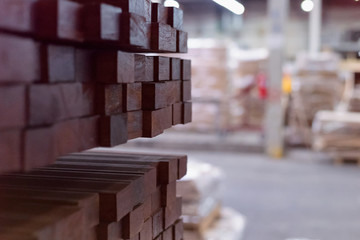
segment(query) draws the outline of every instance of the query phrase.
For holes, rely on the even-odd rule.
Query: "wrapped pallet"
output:
[[[343,152],[357,151],[360,147],[360,141],[359,137],[360,133],[360,113],[346,112],[325,111],[321,111],[316,114],[313,125],[313,148],[318,151],[323,151],[336,153]]]
[[[220,169],[209,164],[189,159],[187,175],[177,184],[177,193],[182,196],[183,200],[182,211],[182,216],[184,224],[184,240],[220,240],[224,239],[231,240],[239,240],[243,231],[245,223],[244,217],[234,210],[221,207],[221,191],[224,178],[224,174]]]

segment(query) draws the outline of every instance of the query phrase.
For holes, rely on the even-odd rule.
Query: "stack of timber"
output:
[[[181,9],[164,7],[163,5],[144,0],[0,0],[0,104],[0,172],[25,171],[53,163],[57,157],[99,146],[110,147],[124,143],[129,139],[141,137],[154,137],[173,125],[191,122],[190,80],[191,60],[159,56],[158,53],[182,53],[187,51],[187,33],[182,30],[183,13]]]
[[[51,239],[78,240],[119,240],[123,239],[140,240],[181,240],[183,235],[183,226],[181,217],[181,198],[176,196],[176,181],[186,174],[187,156],[179,156],[140,154],[121,152],[97,151],[89,151],[62,156],[54,164],[33,170],[26,173],[13,173],[0,176],[0,240],[18,239],[47,240]]]

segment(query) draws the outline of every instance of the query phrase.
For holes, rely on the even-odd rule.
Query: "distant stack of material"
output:
[[[189,170],[187,175],[180,181],[178,181],[177,189],[177,193],[183,197],[182,216],[184,223],[184,240],[193,240],[230,239],[239,240],[244,227],[244,219],[240,214],[233,210],[221,207],[221,191],[224,179],[224,176],[221,170],[209,164],[191,160],[188,165]]]

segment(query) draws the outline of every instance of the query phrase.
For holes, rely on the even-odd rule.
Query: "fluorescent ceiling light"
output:
[[[167,7],[173,7],[178,8],[180,7],[178,2],[175,0],[167,0],[164,2],[164,6]]]
[[[311,12],[313,10],[314,6],[314,2],[311,0],[305,0],[301,3],[301,7],[303,11],[307,12]]]
[[[245,8],[244,5],[239,2],[235,0],[213,0],[213,1],[222,6],[226,8],[232,12],[238,15],[240,15],[244,13],[245,12]]]

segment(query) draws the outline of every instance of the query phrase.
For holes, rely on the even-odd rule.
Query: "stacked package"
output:
[[[176,197],[176,181],[186,174],[187,156],[179,156],[138,154],[98,149],[86,152],[72,154],[61,157],[54,164],[24,173],[3,174],[0,178],[0,239],[5,240],[48,240],[52,239],[67,240],[118,240],[122,239],[141,240],[183,240],[183,224],[181,218],[181,198]]]
[[[320,151],[327,151],[339,153],[344,152],[349,152],[354,151],[357,155],[360,145],[360,141],[359,137],[360,131],[360,113],[343,112],[327,111],[321,111],[316,114],[313,125],[313,149]]]
[[[154,53],[182,53],[187,51],[187,33],[182,30],[183,11],[177,8],[167,8],[160,4],[144,0],[1,0],[0,5],[0,78],[0,147],[0,172],[27,170],[53,163],[58,156],[99,146],[116,146],[136,137],[154,137],[173,125],[191,122],[190,82],[191,74],[191,61],[155,55]]]
[[[222,187],[224,180],[223,172],[218,168],[209,164],[192,160],[188,164],[189,170],[186,176],[178,182],[177,189],[178,194],[182,196],[183,200],[182,211],[182,216],[184,224],[184,240],[202,240],[221,239],[236,240],[240,239],[244,229],[245,223],[244,217],[235,210],[221,206],[221,199]]]

